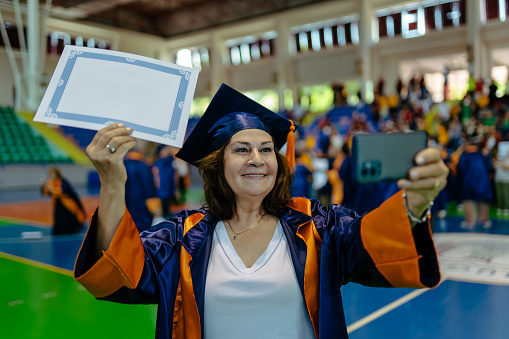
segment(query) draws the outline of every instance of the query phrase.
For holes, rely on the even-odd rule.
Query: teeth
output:
[[[251,177],[256,178],[265,176],[262,174],[260,175],[243,175],[246,177]]]

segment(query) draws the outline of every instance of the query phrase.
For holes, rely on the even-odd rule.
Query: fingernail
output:
[[[120,127],[124,127],[124,124],[122,123],[118,123],[118,125],[116,126]]]
[[[406,188],[410,187],[411,183],[409,181],[403,180],[401,182],[400,180],[399,186],[402,188]]]
[[[128,127],[127,130],[128,132],[132,132],[133,130],[133,128]]]
[[[417,178],[418,176],[418,172],[416,171],[411,171],[410,173],[410,177],[413,179]]]
[[[424,164],[425,160],[424,157],[421,156],[416,159],[416,163],[419,165]]]

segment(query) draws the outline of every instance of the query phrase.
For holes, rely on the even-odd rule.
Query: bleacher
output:
[[[24,120],[20,119],[11,107],[0,107],[0,164],[25,163],[69,163],[73,161],[62,151],[55,145],[48,143],[45,138],[34,131]]]

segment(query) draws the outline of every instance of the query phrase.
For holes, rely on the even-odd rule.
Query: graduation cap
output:
[[[275,113],[223,83],[214,96],[206,110],[176,156],[189,163],[196,166],[198,160],[219,149],[228,142],[233,135],[242,130],[249,129],[259,129],[265,131],[272,136],[275,146],[278,150],[288,141],[286,156],[292,168],[295,162],[294,157],[294,131],[296,127],[293,122]]]

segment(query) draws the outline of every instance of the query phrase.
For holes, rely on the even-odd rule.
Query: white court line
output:
[[[347,327],[347,333],[351,333],[360,328],[375,320],[391,311],[407,302],[430,290],[431,289],[422,288],[424,289],[418,289],[411,292],[404,296],[385,306],[363,318],[353,323]]]
[[[13,306],[21,304],[25,303],[24,302],[23,300],[17,300],[15,301],[10,302],[9,301],[8,306]]]
[[[58,294],[57,293],[53,291],[54,292],[49,292],[45,293],[41,296],[43,296],[43,298],[49,298],[54,297]]]
[[[60,236],[46,235],[37,239],[24,239],[20,237],[12,238],[0,238],[0,244],[9,244],[32,243],[38,243],[66,241],[78,240],[82,240],[86,233],[77,233],[70,235],[58,235]]]

